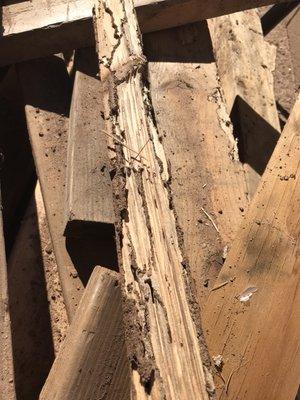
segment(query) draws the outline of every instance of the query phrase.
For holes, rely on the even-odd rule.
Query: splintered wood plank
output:
[[[193,392],[193,399],[207,399],[213,391],[206,351],[203,344],[200,326],[195,323],[199,320],[197,303],[193,299],[188,268],[183,251],[183,240],[178,229],[173,208],[169,174],[165,153],[153,120],[152,107],[143,78],[146,61],[142,51],[142,46],[133,6],[130,1],[122,2],[112,0],[101,2],[96,8],[96,24],[98,41],[101,45],[99,49],[101,78],[108,135],[112,138],[110,142],[112,167],[114,171],[114,198],[117,210],[117,229],[119,244],[119,262],[123,277],[123,291],[125,315],[126,344],[131,362],[132,384],[132,399],[189,399]]]
[[[13,354],[11,335],[10,315],[7,277],[7,270],[5,248],[3,230],[2,212],[0,212],[0,266],[1,264],[0,271],[0,366],[0,400],[15,400],[16,398],[14,379]]]
[[[273,83],[273,73],[275,66],[276,48],[264,40],[260,19],[257,10],[246,11],[211,19],[208,23],[211,35],[218,71],[226,105],[235,126],[235,134],[238,139],[239,156],[244,165],[249,195],[252,199],[262,175],[279,137],[281,130],[276,105]]]
[[[220,94],[217,75],[207,23],[202,22],[145,35],[144,40],[145,51],[149,62],[148,66],[151,97],[153,102],[156,122],[170,167],[171,185],[174,206],[184,238],[186,253],[197,290],[197,297],[202,308],[223,264],[222,256],[226,257],[226,249],[231,243],[241,222],[248,203],[243,167],[239,161],[231,123]]]
[[[83,290],[83,286],[66,248],[66,244],[64,236],[64,209],[67,149],[68,119],[70,96],[69,78],[63,60],[55,56],[37,60],[17,65],[25,103],[25,109],[28,129],[38,176],[40,182],[52,240],[68,314],[69,319],[73,315],[78,304]]]
[[[94,48],[87,48],[76,51],[75,65],[76,71],[71,104],[68,143],[67,178],[66,221],[65,234],[70,236],[75,235],[83,235],[94,231],[111,237],[114,233],[114,214],[111,184],[108,169],[107,139],[103,131],[105,127],[100,115],[99,79],[97,75],[99,70],[97,57]]]
[[[219,289],[212,292],[208,299],[203,316],[209,350],[212,356],[222,355],[223,359],[223,370],[216,373],[215,380],[218,384],[217,393],[220,399],[237,399],[242,400],[263,399],[286,400],[295,398],[298,389],[300,372],[299,331],[299,312],[300,300],[299,283],[300,265],[299,261],[300,241],[299,221],[300,197],[300,96],[274,151],[246,217],[237,236],[216,284]]]
[[[114,400],[129,400],[130,381],[128,360],[126,354],[122,321],[122,314],[121,293],[117,273],[100,267],[95,267],[81,300],[72,323],[69,329],[65,340],[55,360],[40,396],[40,400],[95,400],[99,399]]]

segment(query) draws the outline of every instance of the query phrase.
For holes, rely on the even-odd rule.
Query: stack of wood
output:
[[[34,1],[2,5],[3,27],[0,48],[3,82],[13,69],[24,111],[31,147],[19,162],[19,176],[28,167],[25,189],[19,190],[15,203],[25,204],[24,192],[32,194],[34,186],[31,149],[38,180],[35,197],[29,205],[21,226],[7,238],[11,210],[6,189],[3,203],[4,229],[1,214],[0,331],[0,400],[130,400],[191,399],[294,400],[298,391],[300,371],[300,296],[298,287],[300,276],[300,95],[296,96],[295,104],[282,133],[275,100],[273,77],[277,49],[265,40],[257,7],[275,3],[267,0],[227,1],[173,0],[151,1],[100,0],[94,4],[88,0],[57,1],[45,2],[45,9]],[[46,263],[45,257],[38,261],[32,240],[34,231],[49,244],[55,256],[44,270],[58,271],[69,326],[62,344],[56,346],[50,359],[39,368],[43,372],[31,392],[25,389],[20,375],[32,367],[32,357],[20,362],[26,346],[16,353],[16,332],[33,329],[14,316],[15,311],[26,314],[26,297],[32,290],[22,283],[21,272]],[[52,286],[49,320],[54,327],[52,299],[57,295]],[[31,218],[34,212],[38,220],[34,228]],[[25,180],[17,177],[16,185]]]

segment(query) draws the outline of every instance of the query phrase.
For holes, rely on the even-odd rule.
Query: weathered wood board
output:
[[[55,56],[37,60],[17,65],[25,103],[25,109],[28,129],[37,171],[40,182],[53,245],[69,318],[73,315],[78,304],[83,290],[82,283],[67,251],[64,236],[64,209],[67,151],[68,119],[70,99],[70,93],[69,78],[63,60]]]
[[[94,45],[94,40],[92,22],[92,9],[94,4],[93,0],[62,0],[58,2],[54,0],[28,0],[20,2],[8,2],[2,6],[2,19],[3,31],[0,41],[0,51],[1,55],[0,66],[36,58],[71,49]],[[247,0],[242,2],[237,0],[213,0],[162,0],[158,1],[148,0],[136,0],[135,4],[140,26],[143,32],[155,31],[174,26],[178,26],[205,19],[250,8],[286,1],[287,0]]]
[[[108,154],[106,137],[103,131],[105,127],[100,116],[99,79],[97,75],[99,70],[97,57],[94,48],[88,48],[75,51],[75,77],[73,89],[68,138],[66,215],[65,219],[66,225],[65,236],[81,236],[95,232],[107,236],[114,236],[114,214],[111,183],[108,168]]]
[[[227,110],[230,114],[235,127],[239,157],[244,166],[249,195],[252,198],[269,159],[280,135],[280,127],[275,98],[272,73],[275,67],[276,48],[264,40],[260,19],[257,10],[246,11],[211,19],[208,23],[211,35],[216,62]]]
[[[0,212],[0,263],[1,267],[0,272],[0,366],[1,364],[0,373],[0,400],[15,400],[16,398],[14,379],[13,356],[11,336],[11,327],[10,320],[9,303],[7,279],[7,270],[4,239],[3,232],[2,212]]]
[[[221,97],[217,73],[207,23],[201,22],[190,25],[144,35],[144,46],[148,61],[150,91],[153,104],[156,122],[169,164],[170,182],[178,223],[182,231],[192,276],[196,284],[197,298],[202,308],[224,262],[222,257],[226,256],[226,249],[231,243],[242,220],[248,204],[247,188],[245,183],[243,167],[239,161],[230,119],[225,109],[225,105]]]
[[[208,399],[214,391],[209,372],[209,364],[199,324],[198,311],[191,288],[188,267],[185,261],[183,250],[183,241],[177,226],[172,203],[172,194],[170,188],[170,178],[165,152],[153,120],[151,103],[143,79],[145,64],[137,22],[131,2],[100,1],[96,9],[96,24],[99,47],[100,69],[103,96],[105,96],[104,114],[110,138],[111,160],[115,175],[113,180],[114,194],[117,210],[117,224],[119,259],[120,267],[123,277],[124,318],[127,349],[131,364],[132,390],[132,399],[189,399],[192,392],[195,399]]]
[[[69,329],[65,340],[56,358],[40,396],[40,400],[96,400],[100,398],[108,400],[129,400],[130,381],[128,360],[126,355],[122,322],[121,292],[117,273],[100,267],[95,267],[81,300],[72,323]]]
[[[219,289],[211,292],[204,310],[203,320],[209,351],[212,356],[221,355],[223,360],[222,372],[216,372],[215,377],[218,398],[243,400],[262,399],[286,400],[295,398],[298,388],[300,372],[299,335],[299,311],[300,299],[299,286],[300,212],[300,97],[299,97],[264,174],[246,217],[234,242],[216,284]]]

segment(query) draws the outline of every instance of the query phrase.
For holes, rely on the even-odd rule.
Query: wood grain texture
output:
[[[44,56],[70,49],[94,45],[94,41],[92,21],[93,0],[62,0],[58,1],[52,0],[27,0],[22,2],[10,2],[2,6],[2,19],[3,31],[0,41],[0,51],[1,55],[0,66]],[[177,26],[242,10],[269,4],[281,2],[286,0],[249,0],[245,1],[231,0],[224,1],[220,0],[163,0],[159,1],[147,0],[137,0],[135,4],[141,30],[144,32],[155,31],[170,27]]]
[[[70,318],[74,315],[76,307],[79,302],[83,289],[82,283],[67,251],[64,236],[64,209],[66,170],[68,123],[70,96],[69,78],[67,74],[63,60],[57,57],[51,57],[19,64],[18,70],[25,103],[25,109],[28,129],[38,176],[40,182],[52,240],[68,314]]]
[[[135,6],[139,22],[142,32],[149,32],[187,24],[194,22],[232,13],[243,10],[259,7],[265,5],[284,2],[280,0],[246,0],[242,1],[236,0],[227,1],[219,0],[210,1],[196,0],[161,0],[157,1],[149,0],[135,0]]]
[[[237,157],[236,143],[234,139],[231,122],[220,94],[216,65],[214,61],[212,47],[206,21],[190,25],[144,35],[145,52],[149,61],[148,65],[150,88],[156,122],[169,164],[173,201],[177,216],[184,238],[186,253],[197,290],[197,298],[202,308],[223,264],[222,258],[225,246],[230,246],[241,223],[248,204],[248,200],[243,168]],[[205,212],[213,219],[214,225]]]
[[[115,201],[117,209],[117,230],[119,241],[119,262],[123,277],[123,295],[124,299],[126,343],[131,362],[132,388],[132,399],[189,399],[192,392],[195,399],[208,399],[209,395],[213,395],[213,389],[208,370],[207,354],[203,345],[201,332],[195,324],[197,306],[193,299],[188,272],[182,249],[182,238],[177,229],[169,182],[170,178],[165,153],[152,117],[152,107],[143,78],[145,64],[137,22],[131,1],[117,2],[113,0],[99,3],[96,9],[97,38],[99,43],[100,69],[103,93],[105,97],[105,118],[110,136],[114,138],[110,142],[112,167],[116,173],[113,180]]]
[[[130,380],[128,362],[125,349],[124,334],[122,323],[122,310],[121,293],[117,273],[100,267],[95,267],[81,300],[73,321],[69,329],[65,340],[56,358],[40,396],[40,400],[96,400],[100,399],[111,400],[129,400]]]
[[[276,48],[264,40],[260,19],[257,10],[250,10],[214,18],[208,21],[219,76],[227,110],[231,115],[236,130],[235,134],[238,139],[239,156],[244,165],[247,185],[249,194],[252,198],[269,159],[281,132],[274,93],[273,74],[275,67]]]
[[[300,369],[299,336],[299,270],[300,233],[299,229],[300,191],[300,96],[296,104],[264,174],[245,220],[234,242],[216,284],[229,283],[210,294],[203,315],[209,349],[212,356],[221,355],[224,363],[222,372],[215,375],[219,398],[246,400],[258,399],[283,400],[294,399],[298,389]],[[249,301],[242,302],[238,297],[250,288],[254,288],[252,296]],[[221,379],[221,373],[225,383]]]
[[[11,330],[9,306],[7,275],[7,270],[3,229],[2,212],[0,212],[0,289],[0,366],[1,364],[0,373],[0,400],[15,400],[16,398],[14,379],[13,354],[11,336]]]
[[[105,236],[114,236],[114,218],[111,183],[108,168],[108,157],[106,136],[103,131],[105,127],[100,115],[99,77],[97,79],[98,67],[98,61],[93,48],[77,50],[75,60],[76,70],[71,105],[68,143],[67,176],[66,221],[65,236],[79,236],[95,232]]]

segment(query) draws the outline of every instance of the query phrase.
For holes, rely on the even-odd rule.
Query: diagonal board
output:
[[[117,210],[117,226],[120,266],[123,276],[123,298],[124,296],[126,341],[132,368],[132,398],[141,399],[189,399],[192,392],[194,399],[208,399],[208,392],[213,393],[211,381],[206,374],[208,370],[203,361],[207,357],[200,328],[193,322],[197,312],[190,285],[188,267],[182,251],[183,241],[177,226],[172,203],[172,195],[170,189],[168,168],[163,147],[152,117],[152,108],[143,79],[145,64],[137,22],[132,3],[111,0],[106,2],[100,2],[96,9],[97,38],[100,44],[100,71],[103,93],[105,97],[105,115],[108,138],[114,136],[116,140],[110,140],[112,168],[115,175],[113,180],[115,205]]]
[[[204,311],[204,322],[207,332],[207,342],[212,356],[222,355],[224,364],[222,374],[225,384],[217,377],[219,398],[246,400],[259,399],[271,399],[282,400],[293,399],[297,392],[300,372],[299,335],[299,308],[300,304],[299,281],[300,264],[299,260],[300,244],[299,218],[300,203],[300,96],[296,104],[269,163],[252,203],[246,219],[242,225],[217,282],[226,285],[211,293]]]

